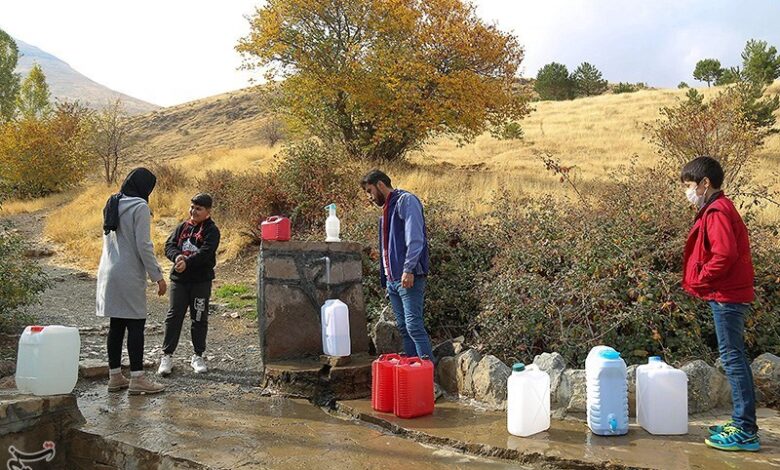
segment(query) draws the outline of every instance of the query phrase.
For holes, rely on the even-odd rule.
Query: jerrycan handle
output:
[[[280,216],[271,216],[266,219],[266,222],[272,223],[275,222],[281,218]]]
[[[402,358],[400,363],[398,364],[401,365],[409,365],[418,364],[422,365],[423,361],[421,358],[415,356],[413,357],[406,357]]]
[[[393,359],[400,361],[402,360],[402,358],[399,354],[393,353],[389,353],[387,354],[383,354],[379,356],[378,361],[381,362],[385,361],[389,361]]]

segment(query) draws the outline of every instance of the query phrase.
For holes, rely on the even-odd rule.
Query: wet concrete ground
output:
[[[633,424],[628,435],[617,437],[602,437],[591,434],[582,419],[553,420],[549,431],[525,439],[509,435],[506,430],[506,416],[504,412],[482,411],[453,402],[437,403],[434,415],[410,420],[400,419],[391,414],[373,412],[369,399],[339,402],[340,410],[344,413],[423,441],[440,443],[477,452],[525,462],[557,462],[561,467],[578,463],[591,463],[596,467],[618,467],[664,469],[699,469],[703,470],[736,469],[745,470],[780,469],[780,414],[777,410],[759,409],[759,424],[761,428],[762,450],[757,453],[738,453],[717,451],[706,447],[703,441],[707,434],[706,425],[728,421],[729,415],[699,415],[690,421],[689,434],[682,436],[654,436]]]
[[[153,396],[129,396],[126,392],[109,394],[101,381],[79,384],[79,407],[87,421],[70,450],[71,458],[80,465],[95,465],[99,462],[109,468],[252,468],[308,469],[337,468],[383,469],[540,468],[468,455],[440,446],[424,446],[414,441],[391,435],[376,427],[333,416],[305,401],[263,396],[257,388],[204,382],[197,393],[171,392]]]

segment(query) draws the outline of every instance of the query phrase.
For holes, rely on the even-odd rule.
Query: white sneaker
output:
[[[165,376],[169,375],[172,371],[173,366],[172,355],[164,354],[161,359],[159,367],[157,371],[158,375]]]
[[[205,361],[202,356],[192,355],[191,365],[195,373],[204,373],[208,371]]]

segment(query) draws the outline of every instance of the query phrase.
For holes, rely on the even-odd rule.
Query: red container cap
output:
[[[31,333],[38,333],[42,331],[46,327],[42,326],[39,326],[35,325],[37,326],[32,326],[30,327]]]

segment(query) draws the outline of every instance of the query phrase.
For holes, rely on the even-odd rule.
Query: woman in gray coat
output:
[[[109,198],[104,209],[104,228],[103,248],[98,271],[96,301],[96,312],[98,316],[111,318],[107,344],[110,371],[108,391],[118,391],[128,387],[130,394],[158,393],[165,387],[152,382],[145,377],[143,369],[144,330],[147,315],[146,292],[146,276],[158,284],[158,295],[163,296],[167,289],[162,270],[155,257],[150,235],[151,225],[151,213],[148,203],[148,199],[156,183],[156,177],[146,168],[138,168],[131,171],[122,185],[120,191]],[[121,374],[121,354],[126,330],[128,338],[127,344],[131,373],[130,381]]]

